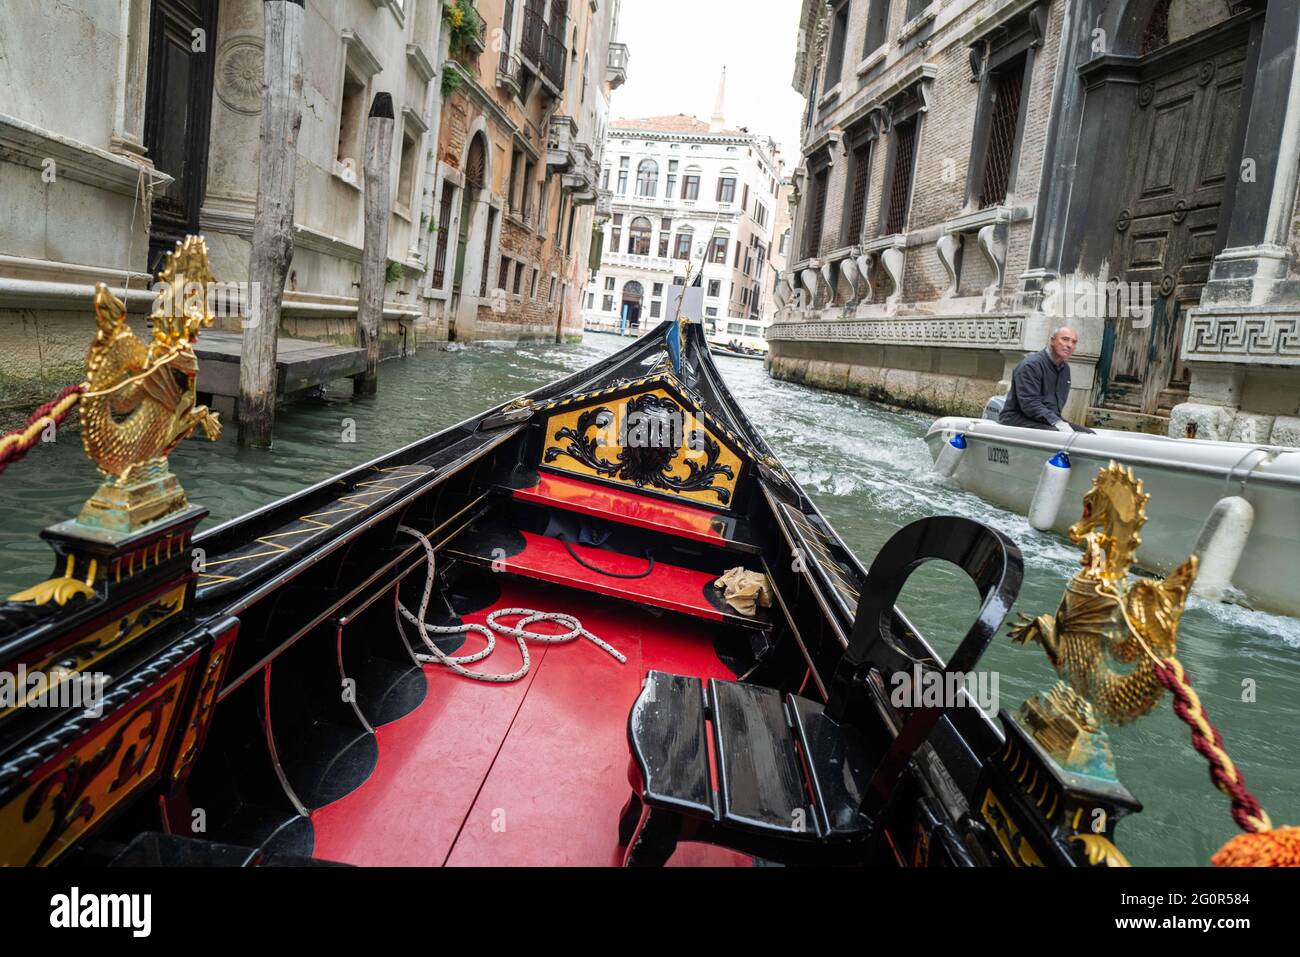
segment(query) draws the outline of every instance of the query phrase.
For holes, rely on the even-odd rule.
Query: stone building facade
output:
[[[684,115],[613,121],[607,136],[601,186],[612,191],[612,217],[602,228],[600,269],[587,288],[583,314],[587,328],[644,330],[665,319],[669,289],[686,281],[688,261],[703,290],[704,324],[721,332],[728,318],[759,324],[770,292],[767,282],[783,163],[775,143],[768,137],[745,130],[725,128],[720,85],[718,104],[709,123]]]
[[[455,342],[574,339],[582,336],[581,292],[587,281],[593,226],[608,210],[597,184],[611,93],[626,80],[628,49],[616,40],[619,0],[479,0],[478,9],[487,25],[485,48],[448,60],[449,96],[444,107],[432,195],[437,197],[432,222],[431,263],[423,289],[444,337]]]
[[[1300,6],[1277,0],[805,0],[794,84],[807,98],[791,270],[779,290],[780,315],[772,331],[772,374],[942,414],[978,414],[989,396],[1005,390],[1013,364],[1065,323],[1081,331],[1067,416],[1110,427],[1281,444],[1300,444],[1300,220],[1297,216],[1297,140],[1300,135]]]

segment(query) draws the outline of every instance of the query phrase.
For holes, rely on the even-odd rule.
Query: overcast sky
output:
[[[721,67],[727,66],[726,117],[728,128],[744,127],[773,137],[781,145],[787,171],[797,165],[799,123],[804,101],[791,87],[801,5],[799,0],[622,0],[618,40],[629,46],[628,81],[612,95],[611,116],[616,119],[684,113],[707,121],[713,110]]]

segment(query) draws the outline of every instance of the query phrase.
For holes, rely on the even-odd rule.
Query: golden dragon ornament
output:
[[[1197,570],[1197,557],[1192,555],[1162,581],[1144,578],[1128,581],[1134,553],[1141,543],[1140,530],[1146,522],[1147,495],[1131,470],[1113,462],[1101,469],[1085,499],[1082,518],[1068,529],[1072,542],[1084,545],[1081,570],[1070,580],[1056,615],[1022,616],[1010,635],[1018,643],[1039,642],[1068,688],[1054,691],[1054,705],[1072,710],[1085,730],[1096,731],[1095,716],[1103,722],[1122,726],[1147,714],[1160,702],[1164,688],[1156,674],[1152,655],[1161,660],[1173,657],[1176,650],[1178,626]]]

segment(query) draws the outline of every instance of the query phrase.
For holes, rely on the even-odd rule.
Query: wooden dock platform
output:
[[[352,377],[366,371],[365,350],[311,341],[280,337],[277,346],[277,396],[288,396],[340,378]],[[218,410],[231,408],[233,399],[239,395],[239,368],[242,336],[236,331],[204,330],[195,344],[195,352],[199,360],[197,393],[210,395]]]

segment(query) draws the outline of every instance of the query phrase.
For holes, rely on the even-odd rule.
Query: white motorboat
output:
[[[1080,518],[1082,501],[1099,470],[1113,460],[1132,469],[1150,497],[1136,564],[1148,572],[1166,575],[1200,546],[1206,579],[1202,593],[1209,597],[1226,597],[1211,584],[1210,561],[1240,595],[1232,596],[1250,607],[1300,617],[1300,448],[1180,439],[1111,430],[1072,434],[1000,425],[995,420],[946,417],[934,422],[925,437],[937,469],[956,485],[998,505],[1031,517],[1034,526],[1063,534]],[[1055,467],[1044,467],[1063,450],[1069,465],[1058,458]],[[1217,519],[1203,537],[1211,513]],[[1204,545],[1216,536],[1212,549]]]

